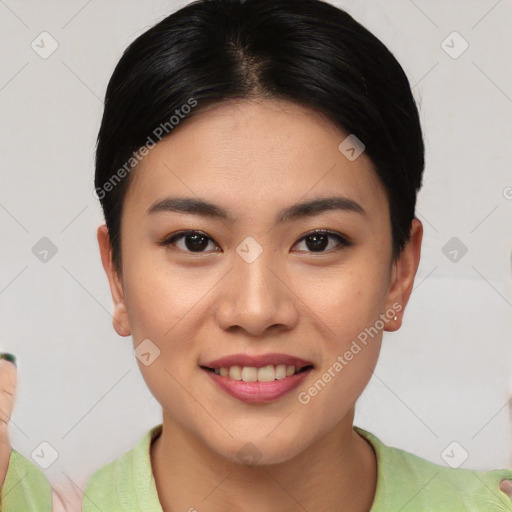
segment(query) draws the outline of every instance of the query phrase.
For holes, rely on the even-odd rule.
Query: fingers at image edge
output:
[[[510,479],[502,479],[500,483],[500,490],[506,494],[506,495],[512,499],[512,480]]]
[[[3,359],[10,362],[11,363],[15,366],[17,366],[16,359],[16,358],[13,354],[5,352],[0,352],[0,360]]]
[[[6,475],[11,453],[11,445],[9,436],[8,427],[14,405],[17,380],[17,369],[13,360],[3,357],[0,360],[0,486],[3,485]]]
[[[13,409],[17,384],[17,367],[8,359],[4,358],[0,358],[0,423],[8,423]]]

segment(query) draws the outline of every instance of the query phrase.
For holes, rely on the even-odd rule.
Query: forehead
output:
[[[125,201],[130,204],[130,211],[145,209],[157,199],[168,195],[197,196],[237,210],[237,216],[245,210],[264,212],[275,205],[276,209],[309,197],[314,197],[341,194],[359,203],[370,213],[377,214],[387,207],[385,192],[369,158],[363,153],[354,160],[349,160],[338,148],[348,135],[319,112],[290,102],[279,100],[232,100],[211,107],[185,120],[167,137],[154,146],[136,167]]]

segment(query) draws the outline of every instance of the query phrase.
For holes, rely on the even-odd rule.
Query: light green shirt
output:
[[[354,425],[355,430],[372,444],[376,454],[378,469],[376,493],[370,512],[512,512],[512,500],[498,488],[503,478],[512,479],[512,469],[480,471],[459,468],[455,469],[433,463],[398,448],[387,446],[371,433]],[[150,430],[143,436],[135,447],[113,462],[96,471],[88,482],[84,495],[83,512],[95,512],[99,510],[111,512],[162,512],[151,467],[150,454],[151,441],[161,433],[162,425],[158,425]]]
[[[4,483],[0,492],[0,512],[52,512],[52,494],[51,487],[43,472],[33,463],[12,448],[9,463]]]

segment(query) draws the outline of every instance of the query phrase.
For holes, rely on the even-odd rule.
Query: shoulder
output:
[[[28,510],[36,512],[51,512],[52,508],[52,492],[50,484],[42,471],[32,462],[24,457],[16,450],[12,449],[10,454],[9,463],[4,483],[1,487],[0,496],[0,510],[12,512],[24,512]]]
[[[150,449],[151,441],[161,432],[161,425],[158,425],[144,434],[135,447],[114,461],[97,470],[88,481],[84,494],[84,499],[82,507],[83,512],[97,512],[98,508],[112,512],[119,512],[127,510],[139,510],[132,507],[141,499],[145,500],[140,495],[140,488],[144,491],[154,485],[150,459]]]
[[[478,512],[485,510],[496,512],[512,510],[512,501],[499,487],[502,479],[512,479],[512,469],[508,468],[485,471],[449,467],[434,463],[399,448],[387,446],[374,435],[356,426],[355,430],[371,443],[377,455],[378,471],[377,488],[372,512],[392,509],[417,512],[421,511]]]
[[[119,472],[120,468],[126,465],[125,461],[130,457],[130,451],[118,459],[97,470],[88,481],[84,494],[83,508],[84,512],[92,511],[99,506],[105,507],[112,512],[115,512],[122,509],[115,506],[117,500],[117,489],[118,485],[116,476]]]

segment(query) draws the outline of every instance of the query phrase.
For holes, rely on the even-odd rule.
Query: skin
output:
[[[373,374],[381,346],[381,330],[307,406],[298,402],[296,394],[309,388],[349,347],[358,334],[374,324],[395,302],[403,306],[396,319],[387,321],[385,331],[399,329],[420,259],[422,224],[415,218],[411,226],[411,239],[396,262],[391,259],[392,240],[387,196],[366,153],[350,162],[337,148],[347,135],[316,111],[278,100],[242,100],[216,105],[180,124],[169,137],[158,143],[138,165],[124,203],[121,224],[123,275],[114,271],[107,227],[101,224],[96,234],[114,302],[113,325],[120,336],[133,336],[134,346],[149,338],[161,352],[149,366],[138,363],[145,381],[163,409],[163,433],[151,446],[152,469],[163,510],[239,511],[297,511],[298,505],[308,510],[345,511],[369,511],[374,498],[377,474],[376,458],[371,446],[352,429],[355,404]],[[299,388],[270,404],[246,404],[220,391],[198,365],[234,353],[258,354],[283,352],[309,360],[316,366]],[[276,225],[274,218],[279,210],[299,201],[341,194],[359,203],[367,213],[330,211]],[[227,209],[236,220],[230,222],[189,213],[163,212],[147,216],[146,211],[155,201],[169,196],[201,198]],[[158,244],[172,234],[185,229],[200,231],[210,237],[202,253],[188,250],[183,237],[167,247]],[[336,238],[329,238],[329,245],[321,254],[308,247],[303,237],[315,229],[327,229],[349,238],[351,246],[340,245]],[[250,235],[264,250],[256,260],[248,264],[235,250]],[[256,446],[261,456],[252,467],[243,464],[236,453],[249,442]]]
[[[8,467],[11,450],[10,437],[9,439],[8,424],[10,419],[14,404],[17,381],[17,370],[15,365],[4,359],[0,359],[0,484],[4,483]]]

